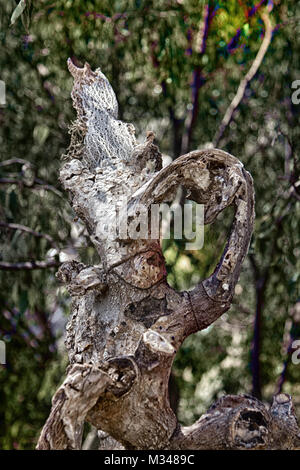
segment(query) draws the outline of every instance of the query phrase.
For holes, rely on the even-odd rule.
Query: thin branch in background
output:
[[[46,269],[60,266],[61,262],[52,258],[51,259],[40,261],[33,261],[17,262],[15,263],[0,261],[0,270],[8,270],[12,271],[23,270]],[[41,189],[50,191],[60,197],[63,197],[62,193],[55,188],[55,187],[40,179],[35,177],[30,185],[25,183],[22,179],[22,175],[18,178],[0,178],[0,184],[17,184],[30,189]],[[59,253],[59,249],[54,239],[50,235],[38,232],[26,226],[18,224],[12,223],[0,222],[0,227],[2,227],[11,230],[19,230],[39,238],[45,238],[55,250]],[[10,159],[0,163],[2,167],[15,164],[30,165],[30,162],[23,159],[15,158]]]
[[[5,178],[0,178],[0,185],[3,184],[1,185],[10,184],[20,184],[20,180],[16,179],[17,178],[3,177]]]
[[[39,188],[40,185],[44,190],[50,191],[57,195],[58,197],[63,198],[63,196],[62,192],[58,190],[52,185],[41,179],[36,177],[34,181],[34,182],[37,186],[34,187]]]
[[[50,259],[43,261],[32,261],[12,263],[8,262],[0,261],[0,270],[9,270],[11,271],[22,270],[45,269],[53,267],[57,267],[61,265],[61,262],[55,259]],[[0,226],[12,230],[19,230],[32,235],[38,238],[45,238],[57,252],[60,252],[54,240],[51,236],[35,231],[28,227],[19,224],[9,223],[0,222]]]
[[[20,174],[20,179],[8,177],[0,178],[0,184],[22,184],[26,187],[41,189],[51,191],[59,197],[63,197],[63,194],[52,185],[45,181],[39,178],[34,177],[30,184],[24,179],[24,175]],[[30,168],[34,170],[34,165],[27,160],[22,159],[16,157],[0,162],[0,167],[11,166],[9,165],[19,164],[23,165],[22,170]]]
[[[7,270],[11,271],[26,270],[43,269],[47,269],[53,267],[58,267],[62,264],[60,261],[53,259],[48,259],[50,260],[40,261],[35,261],[19,262],[15,263],[5,262],[0,261],[0,270]]]
[[[297,22],[298,24],[300,21],[300,17],[293,17],[295,18],[291,18],[288,20],[283,22],[276,25],[273,31],[275,32],[281,28],[288,25],[292,25],[297,26]]]
[[[245,77],[241,81],[236,94],[234,98],[227,109],[220,126],[214,137],[213,142],[213,147],[218,147],[221,139],[226,129],[232,121],[234,113],[240,104],[244,96],[247,87],[250,82],[256,74],[263,60],[271,42],[272,36],[272,27],[270,19],[268,13],[262,13],[261,16],[264,22],[265,28],[265,33],[263,41],[255,59],[253,63]]]
[[[17,231],[18,230],[32,235],[35,237],[40,238],[44,238],[50,243],[52,247],[59,251],[59,249],[55,241],[50,235],[39,232],[37,232],[30,228],[26,226],[18,224],[13,223],[9,223],[1,222],[0,220],[0,227],[3,227],[8,229]]]
[[[193,71],[192,94],[192,108],[186,119],[185,126],[185,130],[183,135],[182,140],[181,154],[186,154],[190,149],[191,142],[193,134],[199,111],[199,93],[200,89],[205,82],[205,80],[202,74],[202,68],[200,65]],[[216,9],[208,3],[204,5],[204,20],[203,29],[199,32],[200,40],[200,46],[198,46],[199,54],[202,55],[205,53],[209,29],[216,12]]]
[[[13,158],[0,162],[0,167],[9,166],[9,165],[18,164],[26,164],[29,162],[23,159],[17,158]]]
[[[255,15],[260,8],[265,4],[267,0],[260,0],[257,4],[250,8],[249,9],[247,14],[247,18],[250,18]]]
[[[192,106],[191,110],[188,114],[183,126],[184,130],[181,140],[181,155],[187,154],[189,152],[195,126],[197,121],[199,110],[199,95],[201,87],[206,83],[206,80],[202,73],[202,68],[200,65],[193,71],[192,94]],[[203,6],[203,22],[198,33],[196,48],[198,49],[198,54],[202,56],[206,50],[207,40],[210,27],[213,19],[216,13],[216,9],[208,3]],[[187,194],[186,190],[182,187],[179,205],[183,206]]]
[[[0,185],[3,184],[14,184],[21,185],[23,184],[23,187],[31,189],[39,189],[43,190],[50,191],[57,195],[58,197],[63,198],[63,194],[53,186],[46,182],[38,178],[34,178],[33,184],[32,185],[28,185],[24,184],[23,183],[22,178],[19,179],[15,178],[7,178],[3,177],[5,178],[0,178]]]
[[[197,117],[199,109],[199,93],[201,88],[207,83],[213,79],[215,75],[220,73],[227,74],[226,70],[221,69],[211,73],[208,75],[204,75],[200,66],[194,70],[192,88],[192,108],[185,120],[176,118],[174,110],[171,107],[169,111],[171,121],[173,126],[173,156],[175,160],[179,156],[188,152],[190,148],[194,129],[197,121]],[[209,29],[212,20],[216,13],[217,8],[211,9],[209,12],[209,2],[204,5],[203,21],[201,23],[196,40],[195,48],[200,55],[205,53]],[[262,0],[255,6],[245,10],[245,15],[247,19],[255,15],[267,0]],[[152,62],[154,67],[158,67],[159,63],[156,58],[152,55]],[[166,91],[166,83],[163,81],[161,85],[165,96],[167,96]],[[232,38],[227,45],[227,48],[235,40]],[[239,32],[242,30],[239,27]],[[182,127],[184,131],[182,134]]]

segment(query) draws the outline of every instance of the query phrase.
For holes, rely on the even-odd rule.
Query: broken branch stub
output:
[[[101,266],[86,266],[75,261],[63,264],[56,276],[67,286],[72,299],[71,315],[66,332],[66,344],[70,363],[66,379],[55,395],[51,412],[39,439],[37,449],[80,449],[83,422],[87,421],[127,449],[271,448],[275,441],[280,448],[280,435],[287,431],[274,425],[275,419],[262,403],[248,397],[226,397],[191,427],[181,428],[169,404],[168,385],[171,368],[176,353],[187,336],[207,327],[229,309],[243,260],[247,252],[253,228],[254,214],[254,196],[252,179],[239,160],[225,152],[217,149],[195,151],[181,157],[162,170],[161,155],[153,141],[155,136],[150,131],[143,144],[137,144],[133,126],[118,120],[118,104],[111,85],[100,69],[93,71],[87,63],[81,70],[69,60],[68,67],[75,80],[72,95],[77,117],[71,128],[71,143],[59,177],[70,195],[73,208],[86,225],[93,243],[101,258]],[[136,219],[141,205],[149,212],[152,204],[172,201],[180,184],[186,189],[187,198],[204,205],[205,223],[212,223],[220,212],[231,204],[235,210],[234,221],[226,246],[214,272],[191,291],[178,293],[167,284],[165,264],[158,237],[153,239],[148,225],[145,238],[123,237],[111,230],[115,216],[114,209],[125,204],[131,221]],[[291,448],[295,445],[298,429],[293,421],[294,430],[293,439],[283,441]]]

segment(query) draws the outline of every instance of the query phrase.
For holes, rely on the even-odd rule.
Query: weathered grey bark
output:
[[[64,263],[57,275],[65,283],[72,297],[72,315],[67,328],[66,341],[70,362],[66,379],[53,398],[52,409],[38,442],[38,449],[81,449],[83,422],[87,421],[100,431],[103,440],[108,433],[110,445],[133,449],[195,449],[294,448],[300,445],[299,432],[289,396],[281,394],[276,397],[270,410],[253,398],[246,396],[227,396],[217,402],[192,426],[185,428],[180,426],[169,404],[168,383],[174,356],[187,336],[207,327],[229,309],[243,260],[247,252],[252,232],[254,216],[254,198],[252,178],[237,159],[225,152],[215,149],[192,152],[179,158],[162,170],[159,150],[153,143],[153,134],[149,132],[144,144],[137,145],[132,126],[117,120],[117,103],[112,88],[100,70],[92,72],[88,64],[80,70],[69,61],[69,68],[74,78],[73,99],[78,117],[72,128],[71,146],[60,175],[61,181],[70,194],[73,208],[85,223],[101,259],[101,266],[86,266],[77,262]],[[113,206],[126,196],[129,214],[134,220],[140,203],[150,208],[151,204],[172,200],[179,184],[185,188],[188,198],[205,205],[205,223],[212,223],[218,214],[229,205],[234,206],[235,214],[232,229],[223,254],[213,274],[191,291],[178,293],[167,284],[164,260],[158,239],[128,240],[107,236],[107,228],[111,226]]]

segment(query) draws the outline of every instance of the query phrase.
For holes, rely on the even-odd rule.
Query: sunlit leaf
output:
[[[13,25],[16,21],[22,14],[24,11],[26,7],[26,2],[25,0],[21,0],[13,12],[11,18],[11,23],[9,24]]]

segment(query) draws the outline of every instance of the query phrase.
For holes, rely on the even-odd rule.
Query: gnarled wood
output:
[[[242,264],[248,249],[254,222],[254,196],[252,178],[236,158],[218,149],[195,151],[181,157],[161,170],[161,155],[153,142],[154,134],[149,132],[143,145],[135,141],[133,126],[117,120],[117,101],[109,82],[99,69],[93,72],[87,64],[80,70],[69,61],[69,68],[74,78],[73,99],[78,116],[72,127],[71,145],[60,174],[61,181],[70,195],[73,208],[85,223],[101,259],[101,266],[87,266],[74,262],[63,264],[58,273],[58,278],[65,283],[72,297],[72,314],[67,327],[66,341],[71,367],[64,382],[53,399],[52,411],[39,440],[37,449],[79,449],[84,419],[88,421],[105,436],[109,436],[127,449],[292,448],[299,446],[299,430],[290,406],[290,398],[279,395],[269,411],[263,404],[248,396],[228,396],[219,401],[191,427],[181,428],[169,404],[168,383],[174,357],[186,337],[207,327],[229,309]],[[205,223],[212,223],[220,212],[230,205],[234,207],[235,213],[231,232],[222,256],[213,274],[189,292],[178,293],[167,284],[165,264],[159,241],[150,237],[121,239],[120,234],[110,233],[115,207],[126,200],[129,215],[134,220],[142,203],[148,212],[152,204],[173,200],[179,184],[184,187],[188,198],[205,205]]]

